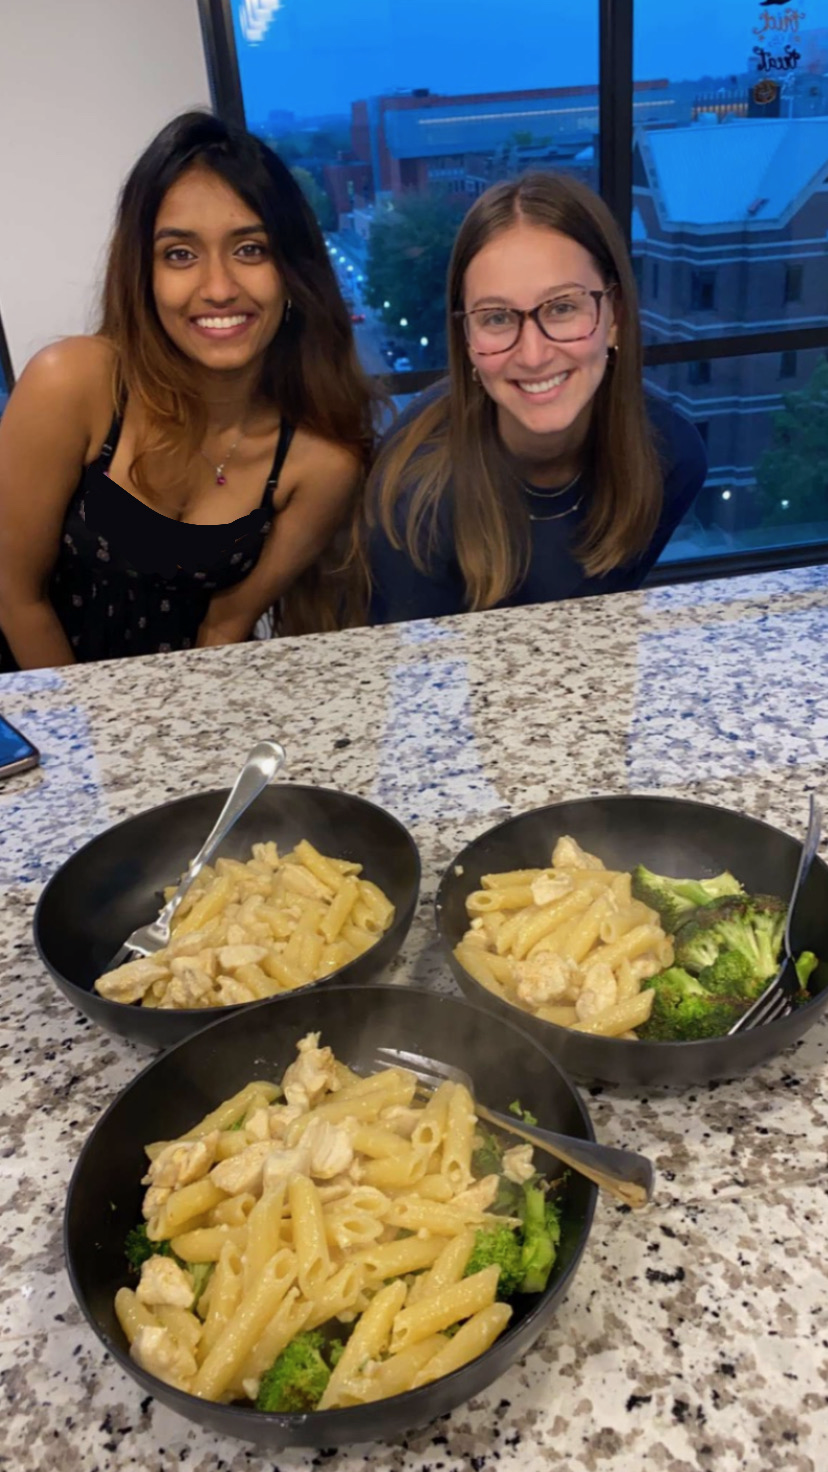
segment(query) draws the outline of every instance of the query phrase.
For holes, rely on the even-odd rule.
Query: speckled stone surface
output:
[[[451,988],[432,939],[431,902],[440,872],[464,842],[505,816],[565,796],[652,789],[724,803],[802,833],[810,789],[828,798],[828,568],[443,621],[0,679],[0,709],[43,750],[43,767],[0,786],[0,1203],[0,1367],[5,1400],[0,1428],[0,1467],[88,1472],[185,1467],[191,1472],[239,1472],[320,1468],[332,1472],[639,1472],[825,1471],[828,1466],[828,1101],[824,1086],[828,1024],[818,1024],[799,1045],[744,1081],[683,1095],[636,1097],[605,1087],[588,1099],[599,1138],[648,1151],[659,1169],[658,1199],[641,1215],[600,1203],[588,1251],[557,1319],[530,1356],[475,1401],[401,1443],[265,1455],[200,1431],[150,1399],[108,1359],[74,1304],[61,1257],[64,1192],[79,1148],[103,1108],[148,1056],[90,1027],[57,993],[35,957],[29,933],[34,905],[45,879],[84,841],[119,818],[196,788],[227,785],[254,738],[276,734],[288,747],[290,779],[336,786],[380,801],[410,827],[422,851],[422,905],[393,977]]]

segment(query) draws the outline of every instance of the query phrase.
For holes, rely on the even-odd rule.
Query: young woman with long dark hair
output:
[[[97,335],[63,340],[37,354],[20,378],[0,425],[0,631],[0,668],[27,668],[246,640],[263,611],[279,604],[284,626],[296,631],[336,626],[339,587],[323,566],[326,549],[354,511],[372,450],[374,393],[357,362],[350,323],[318,224],[296,181],[277,156],[256,138],[204,113],[191,112],[168,124],[135,165],[122,192],[106,273],[101,324]]]
[[[449,378],[411,405],[387,434],[369,483],[361,552],[371,574],[371,621],[379,623],[638,588],[705,481],[705,449],[696,428],[643,388],[641,342],[633,274],[623,238],[607,206],[589,188],[567,175],[534,173],[490,187],[473,205],[459,230],[448,273]]]

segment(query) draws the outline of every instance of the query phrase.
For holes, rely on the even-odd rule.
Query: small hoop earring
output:
[[[290,318],[290,316],[292,305],[292,299],[287,299],[283,316],[283,322],[287,322]]]
[[[476,366],[472,366],[471,375],[472,379],[475,383],[479,383],[480,381],[478,370]]]
[[[619,348],[617,343],[616,343],[609,346],[607,352],[607,360],[614,362],[617,360]]]

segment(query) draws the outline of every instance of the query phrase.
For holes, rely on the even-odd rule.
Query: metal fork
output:
[[[788,906],[784,935],[784,959],[781,969],[755,1002],[729,1030],[730,1036],[785,1017],[791,1012],[801,988],[791,948],[791,924],[798,895],[819,846],[823,818],[821,807],[811,793],[808,826]]]
[[[239,818],[259,795],[281,768],[286,758],[284,749],[279,742],[261,741],[252,749],[215,824],[201,848],[191,863],[176,890],[154,921],[133,931],[104,969],[110,972],[132,958],[150,956],[169,943],[172,919],[181,902],[202,869]]]
[[[596,1142],[563,1135],[524,1123],[487,1108],[475,1100],[475,1111],[479,1118],[543,1150],[588,1179],[631,1208],[642,1208],[652,1197],[654,1170],[650,1160],[637,1153],[603,1145]],[[379,1047],[375,1050],[371,1062],[374,1068],[401,1067],[412,1073],[430,1092],[446,1081],[464,1085],[475,1099],[473,1083],[469,1075],[460,1068],[429,1057],[392,1048]]]

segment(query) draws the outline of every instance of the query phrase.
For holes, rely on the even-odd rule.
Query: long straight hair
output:
[[[114,397],[117,407],[129,400],[140,408],[143,433],[130,471],[138,488],[152,501],[152,481],[163,468],[165,483],[182,484],[190,461],[198,454],[207,426],[206,408],[198,387],[199,367],[180,351],[164,331],[157,312],[153,288],[154,232],[159,208],[169,188],[194,165],[208,169],[229,185],[263,222],[275,264],[292,305],[264,355],[259,393],[287,422],[352,449],[366,473],[373,449],[375,404],[379,397],[359,365],[349,319],[318,223],[297,181],[278,156],[255,136],[201,111],[190,111],[176,118],[159,133],[135,164],[121,192],[105,277],[99,332],[115,347]],[[333,626],[338,620],[329,596],[332,578],[319,565],[300,578],[285,602],[293,604],[292,629]]]
[[[454,548],[465,582],[467,607],[485,610],[507,598],[526,576],[531,553],[530,522],[519,479],[499,436],[495,403],[473,377],[462,320],[465,276],[472,261],[488,242],[521,220],[566,235],[589,252],[606,286],[614,285],[613,302],[619,326],[619,342],[594,398],[585,456],[592,487],[577,555],[587,576],[603,575],[644,551],[655,532],[662,504],[663,478],[645,407],[640,332],[634,276],[624,240],[608,207],[591,189],[568,175],[536,172],[491,187],[475,202],[463,221],[453,248],[447,284],[447,334],[449,345],[449,378],[446,391],[385,445],[373,469],[366,498],[368,527],[378,523],[396,548],[405,548],[419,570],[426,572],[436,537],[438,508],[451,483]],[[401,521],[399,509],[402,498],[409,497],[406,515]]]

